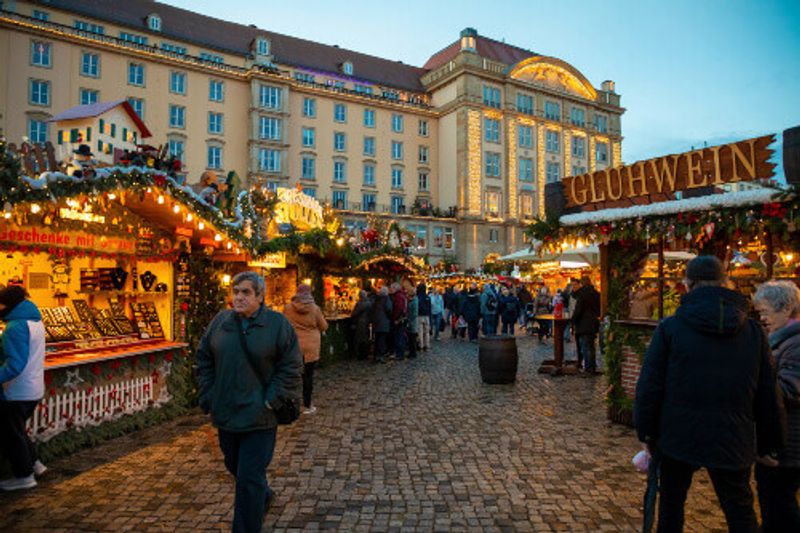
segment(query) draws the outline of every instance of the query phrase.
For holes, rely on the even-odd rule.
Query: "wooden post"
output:
[[[664,315],[664,237],[659,237],[657,265],[658,271],[658,319],[661,320]]]
[[[601,315],[603,317],[607,314],[608,306],[608,294],[609,272],[608,244],[600,244],[599,247],[600,263]]]

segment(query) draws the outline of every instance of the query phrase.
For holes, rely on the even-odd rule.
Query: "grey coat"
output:
[[[778,385],[782,392],[786,414],[786,440],[784,450],[779,456],[781,466],[800,468],[800,322],[794,322],[769,335],[769,340],[773,355]]]

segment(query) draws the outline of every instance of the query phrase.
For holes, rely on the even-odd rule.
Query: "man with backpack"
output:
[[[481,315],[483,322],[483,328],[482,330],[484,335],[495,335],[497,330],[497,322],[499,302],[497,295],[490,283],[487,283],[484,287],[480,299]]]

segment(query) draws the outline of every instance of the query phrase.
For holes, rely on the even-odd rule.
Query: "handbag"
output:
[[[283,425],[290,425],[300,417],[300,401],[290,397],[278,396],[269,404],[275,414],[278,424]],[[236,314],[236,319],[240,342],[242,349],[245,353],[247,362],[265,390],[267,389],[267,384],[262,374],[257,369],[253,356],[248,347],[240,317]]]

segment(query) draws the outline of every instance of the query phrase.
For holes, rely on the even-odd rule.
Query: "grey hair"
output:
[[[257,296],[264,296],[266,289],[266,284],[264,278],[254,271],[244,271],[235,275],[232,281],[232,286],[238,285],[245,281],[250,281]]]
[[[398,282],[393,282],[391,286],[394,291],[398,290],[401,288],[401,284]]]
[[[763,283],[759,286],[753,298],[755,303],[762,302],[766,303],[775,311],[780,312],[788,309],[793,317],[797,315],[800,310],[800,290],[792,281],[771,281]]]
[[[382,286],[379,291],[381,295],[388,295],[388,293],[389,291],[387,286]]]

